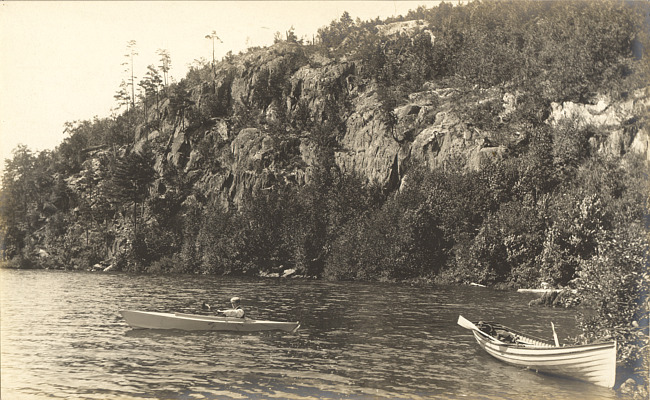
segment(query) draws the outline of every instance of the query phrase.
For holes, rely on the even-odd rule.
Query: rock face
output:
[[[552,112],[548,120],[551,125],[555,125],[566,119],[570,119],[577,122],[579,127],[591,126],[609,132],[604,141],[593,144],[603,153],[619,156],[629,152],[643,155],[646,160],[650,161],[650,134],[646,126],[636,126],[636,116],[647,115],[650,105],[650,94],[646,89],[636,91],[630,95],[628,99],[616,102],[605,96],[599,97],[594,104],[582,104],[570,102],[552,104]]]
[[[496,132],[484,131],[462,119],[459,107],[474,107],[489,102],[501,105],[500,119],[517,110],[517,93],[507,93],[498,88],[479,91],[468,100],[461,97],[456,89],[436,87],[435,83],[427,83],[392,110],[386,110],[375,84],[363,78],[360,61],[334,61],[321,55],[306,55],[301,47],[281,43],[270,48],[254,51],[218,69],[213,83],[192,89],[192,101],[200,107],[216,96],[220,103],[238,111],[238,116],[213,117],[198,128],[185,121],[164,120],[159,131],[148,133],[151,140],[167,139],[167,145],[157,165],[169,163],[186,171],[198,191],[225,204],[240,204],[245,193],[270,188],[281,181],[302,184],[310,180],[311,167],[317,158],[312,133],[308,128],[295,128],[307,122],[322,126],[334,106],[340,119],[334,160],[341,172],[358,174],[371,182],[389,189],[398,188],[407,173],[406,166],[412,161],[422,162],[432,169],[443,167],[448,162],[462,160],[468,169],[477,169],[504,155],[505,147],[491,145],[490,137]],[[600,151],[618,155],[628,152],[641,153],[650,161],[649,134],[645,127],[637,127],[633,117],[647,111],[650,101],[649,94],[641,90],[622,102],[602,97],[593,104],[564,103],[554,104],[547,123],[554,125],[567,118],[578,119],[580,123],[604,129],[608,134],[596,145]],[[384,35],[420,27],[415,24],[386,27]],[[286,156],[288,139],[279,139],[278,129],[286,129],[294,154]],[[248,117],[249,123],[236,125],[233,120]],[[220,166],[215,170],[205,169],[206,162]],[[284,157],[295,161],[283,164],[277,161]],[[213,148],[205,149],[206,143],[212,143]]]
[[[365,96],[356,97],[354,113],[346,120],[346,133],[340,142],[341,151],[336,152],[336,161],[339,167],[343,172],[360,174],[373,183],[387,184],[390,176],[396,172],[392,171],[396,166],[396,160],[400,149],[400,145],[391,134],[391,130],[382,119],[379,105],[375,95]]]
[[[412,35],[417,29],[421,29],[430,35],[432,45],[435,41],[435,37],[430,30],[426,29],[427,23],[423,20],[411,20],[409,21],[403,21],[386,24],[377,26],[378,33],[386,36],[390,35],[403,34]]]

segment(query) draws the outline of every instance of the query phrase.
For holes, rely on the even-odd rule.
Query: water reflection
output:
[[[166,398],[315,398],[319,399],[414,398],[532,398],[613,399],[614,392],[591,385],[540,375],[503,364],[481,351],[470,333],[455,324],[459,313],[470,319],[494,319],[541,337],[551,337],[550,322],[554,322],[561,338],[576,333],[572,311],[527,307],[527,295],[476,288],[426,288],[381,284],[338,283],[292,280],[259,280],[188,276],[151,276],[2,270],[0,299],[2,306],[1,342],[2,398]],[[193,332],[129,329],[119,314],[120,309],[196,312],[202,301],[225,307],[233,295],[241,296],[252,318],[293,321],[300,320],[302,328],[293,334],[281,332],[238,333],[230,332]]]

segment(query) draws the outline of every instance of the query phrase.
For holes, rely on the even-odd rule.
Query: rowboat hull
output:
[[[583,381],[609,388],[613,387],[615,383],[616,367],[616,341],[598,344],[557,347],[552,345],[542,344],[538,345],[505,343],[477,329],[471,330],[479,346],[492,356],[504,362],[515,366],[522,367],[544,373]],[[517,334],[517,338],[521,338],[521,334]],[[534,338],[528,340],[535,342]]]
[[[572,293],[576,293],[576,289],[518,289],[517,292],[520,293],[529,293],[544,294],[548,293],[557,292],[567,291]]]
[[[298,322],[289,322],[271,321],[221,317],[176,313],[151,312],[123,310],[121,313],[128,325],[135,329],[170,329],[192,331],[224,331],[245,332],[268,331],[276,330],[292,332],[298,329],[300,325]]]

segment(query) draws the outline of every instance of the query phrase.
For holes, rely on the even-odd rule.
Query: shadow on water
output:
[[[204,336],[208,334],[214,334],[215,336],[218,334],[222,334],[225,332],[215,332],[193,331],[188,331],[172,329],[130,329],[125,332],[124,336],[131,338],[149,338],[158,336],[171,337],[181,337],[189,339],[193,336]]]

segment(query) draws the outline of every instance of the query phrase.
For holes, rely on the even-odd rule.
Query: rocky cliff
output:
[[[274,46],[249,53],[232,62],[222,62],[212,79],[189,89],[197,110],[216,97],[220,103],[250,114],[249,126],[233,122],[240,117],[234,114],[213,117],[199,126],[194,125],[186,118],[171,118],[172,113],[166,109],[160,129],[140,136],[139,145],[157,138],[163,138],[156,165],[161,175],[163,164],[168,163],[184,171],[196,187],[208,197],[217,197],[223,204],[240,202],[244,193],[269,188],[278,182],[302,184],[310,180],[310,168],[314,162],[314,140],[308,131],[292,131],[279,140],[278,125],[287,131],[303,118],[323,124],[327,106],[339,105],[338,115],[342,123],[338,133],[335,155],[336,164],[343,173],[355,173],[388,189],[397,189],[412,161],[422,162],[432,169],[444,166],[446,162],[461,160],[467,168],[476,169],[489,160],[501,157],[505,150],[503,140],[495,140],[502,133],[476,126],[463,118],[469,109],[477,109],[485,103],[497,104],[498,118],[505,118],[518,109],[517,95],[499,87],[469,92],[431,82],[425,83],[420,90],[412,92],[393,109],[389,121],[375,82],[363,77],[364,61],[333,60],[317,54],[305,55],[302,46],[280,43]],[[592,146],[603,152],[619,155],[629,152],[639,153],[650,159],[648,130],[633,123],[650,105],[648,91],[642,90],[629,95],[627,99],[614,101],[603,95],[588,105],[571,102],[553,104],[547,123],[553,125],[564,119],[576,120],[604,131],[607,135],[592,139]],[[523,129],[512,134],[510,140],[521,140],[527,132]],[[218,169],[205,169],[206,164],[219,165]],[[274,90],[280,91],[279,98],[269,93]],[[168,101],[162,109],[170,108]]]

